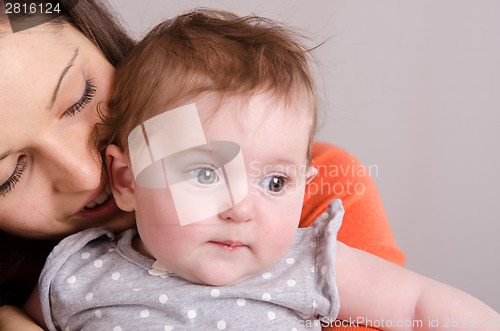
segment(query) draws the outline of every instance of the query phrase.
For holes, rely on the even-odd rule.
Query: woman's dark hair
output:
[[[37,17],[51,19],[49,24],[59,25],[66,23],[70,23],[78,29],[100,49],[110,63],[115,66],[130,52],[135,42],[128,35],[117,19],[110,12],[106,4],[99,0],[59,0],[61,11],[57,17]],[[0,230],[0,304],[22,305],[34,287],[46,257],[55,242],[29,240],[12,236]],[[26,21],[33,19],[33,15],[19,14],[11,14],[8,18],[11,24]],[[15,2],[28,7],[32,4],[38,5],[47,3],[47,1],[19,0]],[[0,9],[3,9],[2,2],[0,0]],[[1,16],[0,21],[4,21]]]
[[[118,22],[116,18],[111,14],[106,6],[100,0],[79,0],[77,5],[71,10],[69,10],[67,16],[70,22],[74,25],[90,40],[99,48],[113,66],[116,66],[121,59],[130,52],[135,43],[128,35],[123,28]],[[76,0],[61,0],[62,4],[74,2]]]
[[[52,24],[59,24],[69,22],[78,29],[91,41],[100,49],[110,63],[115,67],[121,59],[130,52],[135,43],[128,35],[123,27],[116,18],[108,9],[106,4],[100,0],[67,0],[51,1],[29,0],[16,0],[15,2],[21,4],[21,9],[25,3],[26,8],[30,8],[30,5],[36,5],[35,8],[48,2],[59,3],[60,12],[56,16],[48,14],[44,15],[39,14],[35,17],[28,13],[9,14],[8,18],[11,23],[18,23],[39,18],[47,20]]]

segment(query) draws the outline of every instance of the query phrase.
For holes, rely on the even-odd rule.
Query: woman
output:
[[[25,15],[4,16],[0,18],[0,118],[0,223],[2,252],[1,263],[2,303],[21,305],[34,284],[44,259],[54,242],[39,239],[57,239],[85,228],[106,225],[117,232],[133,225],[133,216],[120,211],[107,191],[105,180],[102,179],[100,158],[89,143],[92,130],[99,121],[99,105],[107,101],[110,91],[114,67],[133,46],[133,42],[116,22],[103,5],[94,0],[79,0],[75,6],[73,0],[61,1],[63,14],[50,22],[38,25]],[[311,184],[305,200],[301,226],[308,226],[324,211],[329,201],[335,198],[342,198],[347,213],[338,239],[345,243],[370,252],[399,264],[404,263],[404,256],[397,248],[372,179],[368,175],[360,176],[359,171],[334,171],[360,166],[351,156],[338,148],[324,144],[316,144],[313,149],[314,164],[319,170],[318,176]],[[0,309],[0,327],[24,328],[35,327],[27,318],[11,305]],[[8,21],[26,23],[31,28],[12,34]],[[34,3],[39,9],[44,2],[21,1],[29,6]],[[37,239],[29,241],[21,238]]]

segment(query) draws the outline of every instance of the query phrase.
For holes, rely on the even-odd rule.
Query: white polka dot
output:
[[[274,320],[276,318],[276,314],[274,312],[270,311],[267,313],[267,316],[269,320]]]
[[[295,263],[295,259],[293,258],[287,258],[286,261],[287,264],[294,264]]]
[[[262,296],[262,300],[266,301],[270,301],[271,299],[271,294],[267,293],[264,293]]]
[[[84,259],[88,259],[90,257],[90,253],[86,252],[85,252],[81,254],[81,258]]]
[[[324,265],[321,269],[321,273],[324,275],[325,275],[328,269],[328,266]]]
[[[217,329],[220,330],[224,330],[226,327],[226,322],[223,320],[221,320],[217,322]]]
[[[241,307],[241,306],[245,306],[246,303],[246,299],[242,298],[238,298],[236,301],[237,305]]]
[[[220,295],[220,291],[217,289],[213,289],[210,294],[211,294],[212,297],[219,297]]]
[[[161,296],[160,294],[159,301],[159,302],[163,304],[167,302],[168,300],[168,296],[164,294],[162,294]]]
[[[315,241],[311,241],[313,242],[310,242],[310,247],[314,248],[317,247],[317,243]]]
[[[315,267],[311,267],[311,272],[314,273],[315,273]]]
[[[140,288],[133,288],[132,291],[137,292],[143,290]]]
[[[120,277],[120,273],[118,272],[114,272],[111,276],[112,279],[114,280],[118,280]]]
[[[143,310],[140,312],[140,316],[143,318],[145,318],[149,317],[150,313],[149,310]]]
[[[292,330],[290,331],[298,331],[297,328],[292,328]]]
[[[289,280],[288,279],[287,284],[289,287],[294,287],[296,285],[296,281],[294,280]]]
[[[317,302],[314,300],[312,306],[313,304],[313,307],[315,310],[318,306]]]
[[[102,311],[100,310],[96,310],[95,312],[95,316],[100,319],[103,317]]]
[[[97,269],[98,268],[102,267],[103,263],[103,261],[99,259],[95,261],[94,260],[94,265]]]
[[[93,296],[94,296],[92,292],[89,292],[85,297],[86,300],[88,301],[92,300]]]
[[[263,273],[262,276],[264,279],[268,279],[272,276],[271,273],[267,272],[265,273]]]
[[[122,331],[122,330],[121,326],[115,326],[113,329],[113,331]]]
[[[166,331],[170,331],[174,330],[174,327],[170,325],[165,325],[164,330]]]
[[[76,281],[76,276],[74,275],[71,276],[67,278],[67,283],[72,284],[74,284]]]
[[[194,319],[196,316],[197,315],[195,310],[189,310],[187,315],[189,319]]]

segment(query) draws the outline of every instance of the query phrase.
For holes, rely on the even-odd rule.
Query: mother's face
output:
[[[74,28],[67,24],[62,27],[46,24],[14,34],[4,26],[0,27],[0,229],[10,233],[32,238],[55,237],[93,226],[106,225],[116,229],[121,229],[131,224],[133,217],[118,210],[113,199],[108,197],[104,184],[101,180],[101,164],[97,155],[89,146],[89,136],[95,124],[99,119],[97,112],[98,104],[106,101],[109,95],[114,69],[106,60],[100,51],[85,37]]]

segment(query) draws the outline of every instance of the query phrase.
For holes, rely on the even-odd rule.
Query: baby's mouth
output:
[[[211,241],[211,243],[212,243],[219,246],[220,247],[227,250],[234,250],[240,248],[246,247],[248,246],[240,242],[232,241],[220,241],[222,242],[216,241]]]

